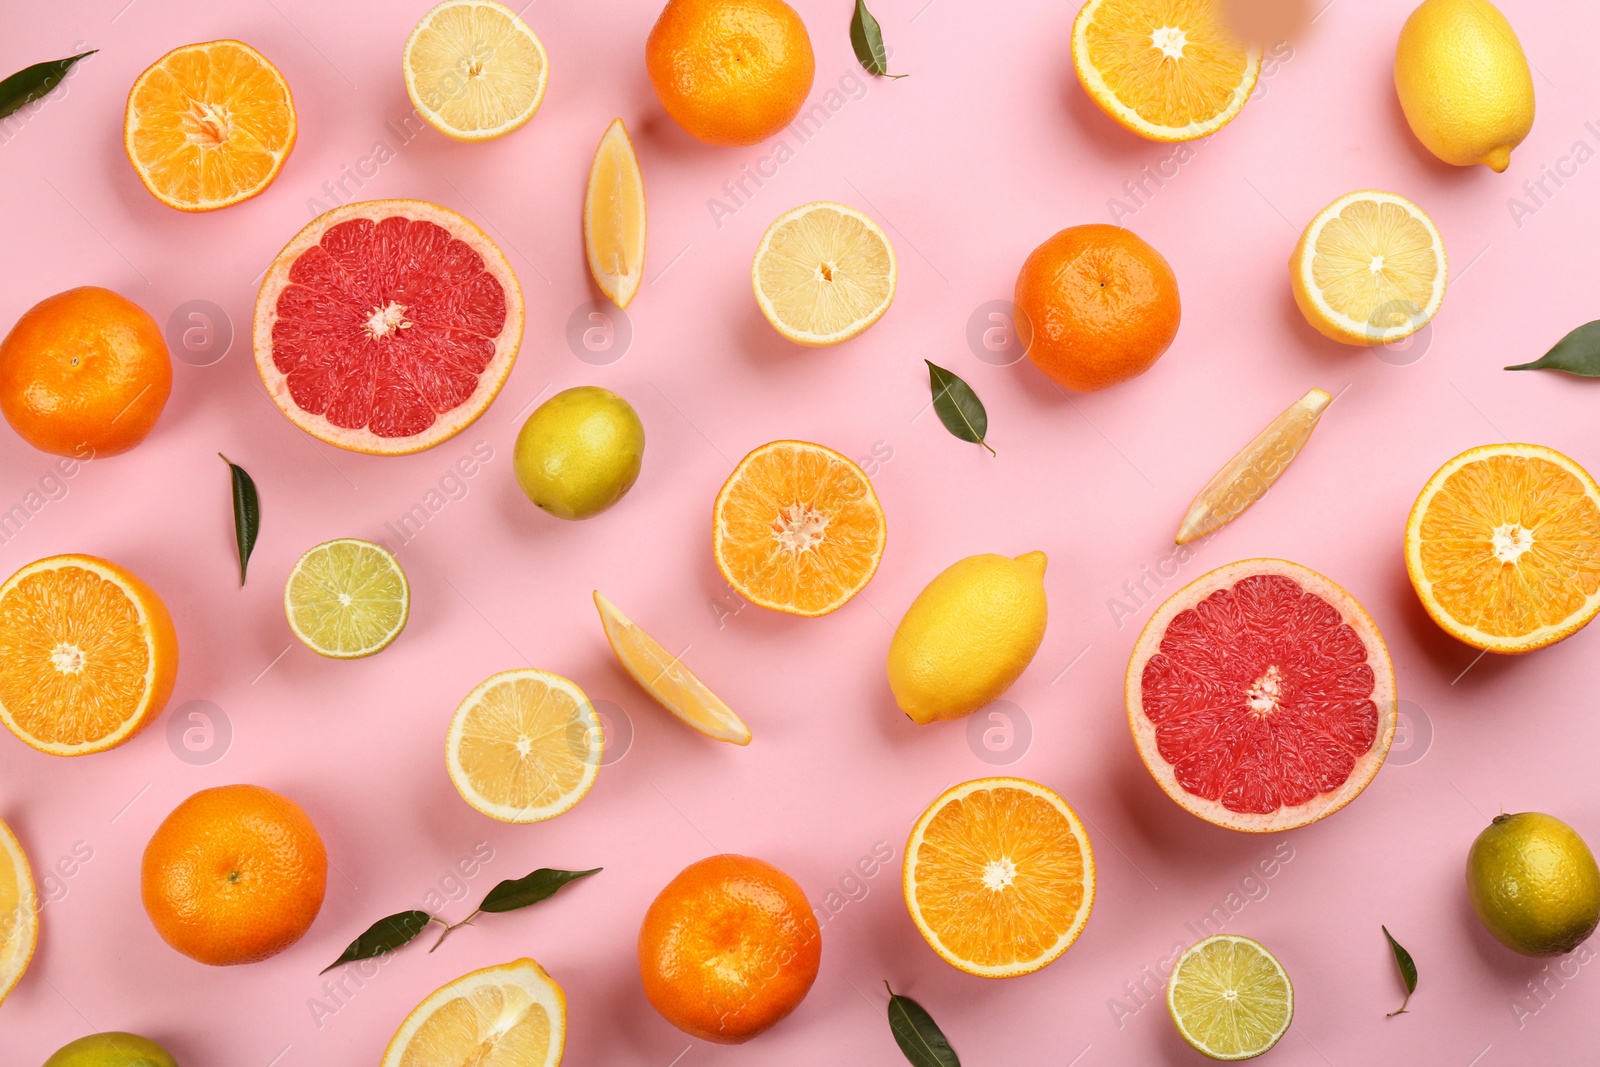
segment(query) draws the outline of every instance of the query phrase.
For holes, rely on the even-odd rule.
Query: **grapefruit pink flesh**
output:
[[[1375,680],[1364,643],[1333,606],[1284,575],[1249,575],[1230,588],[1220,589],[1171,619],[1157,654],[1146,663],[1142,677],[1144,712],[1155,725],[1159,752],[1172,766],[1182,788],[1237,812],[1263,814],[1307,802],[1342,785],[1376,739],[1380,717],[1373,698]]]
[[[440,417],[470,400],[492,360],[507,317],[506,292],[475,250],[435,222],[393,216],[379,220],[357,218],[332,226],[292,264],[288,284],[279,295],[272,335],[274,365],[286,376],[289,393],[299,407],[345,429],[367,429],[381,438],[413,437],[428,430]]]

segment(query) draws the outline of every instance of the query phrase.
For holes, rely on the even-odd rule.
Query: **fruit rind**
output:
[[[402,71],[408,94],[418,114],[436,130],[459,142],[476,143],[496,139],[519,129],[530,121],[541,107],[547,89],[549,65],[548,55],[541,40],[516,12],[495,0],[443,0],[424,14],[408,37],[402,53]],[[488,8],[508,18],[514,30],[522,33],[532,43],[540,58],[540,79],[536,94],[524,112],[501,126],[479,130],[467,130],[453,126],[423,100],[412,73],[412,53],[421,35],[431,27],[434,18],[440,11],[463,6]]]
[[[1292,982],[1287,973],[1274,955],[1254,939],[1237,935],[1219,934],[1203,939],[1190,946],[1175,963],[1168,981],[1166,996],[1169,1015],[1177,1031],[1187,1044],[1209,1058],[1225,1061],[1233,1061],[1254,1058],[1267,1052],[1277,1044],[1292,1024],[1294,1008],[1294,996]],[[1251,946],[1274,965],[1285,984],[1287,995],[1287,1018],[1282,1029],[1263,1048],[1247,1050],[1239,1054],[1220,1053],[1203,1046],[1185,1027],[1175,1002],[1178,979],[1184,964],[1192,956],[1203,951],[1207,946],[1220,941]]]
[[[642,278],[647,239],[646,193],[633,142],[621,118],[616,118],[608,127],[597,146],[592,162],[583,215],[586,252],[591,275],[597,288],[621,310],[625,310],[637,294]],[[640,209],[639,260],[634,270],[622,277],[617,285],[611,286],[612,274],[596,261],[595,245],[590,235],[595,224],[593,189],[608,147],[614,152],[621,152],[639,192]]]
[[[1173,594],[1156,610],[1136,641],[1125,677],[1125,699],[1130,730],[1144,766],[1163,791],[1179,806],[1214,825],[1241,832],[1264,833],[1297,828],[1327,817],[1354,800],[1376,775],[1388,753],[1399,717],[1393,664],[1376,623],[1354,597],[1330,579],[1309,568],[1282,559],[1258,558],[1238,561],[1213,570]],[[1321,794],[1303,805],[1281,808],[1270,816],[1233,812],[1219,802],[1190,793],[1179,784],[1170,764],[1160,757],[1154,724],[1144,712],[1142,677],[1146,663],[1160,651],[1161,640],[1173,618],[1221,589],[1229,588],[1245,577],[1270,573],[1289,578],[1330,605],[1362,639],[1375,680],[1371,700],[1380,716],[1373,746],[1356,761],[1344,783],[1330,794]]]
[[[741,459],[720,490],[713,507],[713,556],[724,579],[738,594],[749,602],[770,610],[803,617],[821,617],[839,609],[861,592],[876,574],[886,542],[886,522],[882,516],[882,509],[870,480],[856,463],[835,450],[810,442],[787,439],[770,442],[754,449]],[[722,551],[725,538],[721,517],[747,466],[761,455],[781,448],[818,452],[855,470],[865,499],[871,502],[879,516],[876,550],[871,565],[854,588],[847,590],[845,595],[815,609],[803,608],[756,595],[743,586],[742,580],[730,570]]]
[[[1085,92],[1105,113],[1125,129],[1151,141],[1170,143],[1191,141],[1215,133],[1236,118],[1250,98],[1259,79],[1262,60],[1262,49],[1252,45],[1247,48],[1247,67],[1244,79],[1234,90],[1233,98],[1223,111],[1208,122],[1191,124],[1185,127],[1160,126],[1150,122],[1120,100],[1095,69],[1086,60],[1088,49],[1088,29],[1104,0],[1088,0],[1080,9],[1074,21],[1072,32],[1072,53],[1075,72]]]
[[[515,984],[529,993],[534,1002],[544,1007],[551,1021],[550,1046],[545,1064],[531,1064],[527,1067],[556,1067],[561,1061],[564,1050],[566,1022],[566,1000],[563,990],[537,962],[527,957],[515,961],[470,972],[438,988],[407,1015],[386,1048],[380,1067],[401,1067],[407,1047],[418,1031],[440,1005],[477,986]]]
[[[697,721],[681,708],[668,701],[655,687],[652,681],[642,676],[632,657],[623,651],[623,632],[631,629],[653,645],[654,641],[598,591],[594,591],[593,596],[607,640],[620,665],[654,700],[685,725],[707,737],[741,746],[748,745],[752,738],[751,732],[738,715],[705,686],[680,661],[677,665],[703,692],[703,697],[707,697],[711,714],[719,720],[715,725]]]
[[[1584,468],[1568,457],[1546,446],[1524,443],[1507,443],[1478,446],[1453,457],[1432,476],[1419,495],[1408,517],[1405,534],[1405,557],[1408,576],[1427,614],[1447,633],[1474,648],[1499,654],[1518,655],[1538,650],[1563,640],[1585,627],[1600,611],[1600,590],[1590,596],[1585,606],[1566,619],[1518,637],[1496,637],[1461,623],[1446,612],[1431,593],[1432,584],[1426,577],[1421,556],[1422,527],[1429,505],[1451,475],[1470,463],[1496,456],[1512,455],[1548,461],[1575,477],[1584,487],[1589,497],[1600,506],[1600,487]]]
[[[779,334],[793,342],[810,347],[826,347],[856,337],[880,320],[892,304],[897,291],[897,260],[892,244],[880,226],[867,215],[847,205],[832,201],[815,201],[792,209],[776,218],[765,231],[752,260],[751,275],[752,289],[762,314]],[[760,265],[778,231],[787,223],[818,210],[831,210],[861,223],[882,242],[888,256],[887,295],[882,304],[844,329],[826,334],[819,334],[799,329],[783,322],[761,285]]]
[[[521,287],[509,261],[493,240],[471,220],[449,208],[419,200],[387,199],[355,202],[333,208],[312,220],[277,254],[262,281],[255,308],[252,333],[255,362],[269,398],[297,427],[319,440],[351,451],[382,455],[404,455],[424,451],[457,435],[485,413],[504,385],[516,361],[523,333],[525,311]],[[459,241],[461,232],[476,237],[472,247],[503,291],[507,317],[497,342],[495,358],[481,375],[473,395],[440,418],[422,434],[403,438],[383,438],[366,427],[351,429],[336,426],[323,415],[306,412],[292,399],[287,376],[273,362],[273,328],[278,320],[277,303],[295,263],[333,227],[356,218],[378,222],[392,216],[439,225]]]
[[[1054,790],[1027,779],[1003,776],[971,780],[946,789],[920,815],[909,835],[902,866],[902,889],[907,908],[918,930],[936,954],[952,966],[970,975],[994,979],[1017,977],[1037,972],[1060,958],[1080,937],[1091,915],[1096,893],[1096,874],[1093,853],[1086,828],[1073,808]],[[923,917],[916,902],[915,866],[924,835],[932,821],[949,803],[977,792],[997,789],[1016,789],[1045,800],[1063,814],[1081,850],[1083,866],[1083,902],[1075,923],[1061,934],[1057,944],[1037,959],[1006,967],[985,966],[961,959],[949,950]]]
[[[1472,843],[1467,862],[1467,882],[1470,901],[1482,925],[1503,945],[1523,955],[1543,958],[1567,954],[1586,941],[1600,924],[1600,870],[1586,843],[1573,827],[1552,816],[1534,812],[1497,815]],[[1566,914],[1550,915],[1551,894],[1560,894],[1555,906]],[[1551,931],[1552,919],[1559,929]],[[1513,838],[1520,831],[1528,836]]]
[[[450,778],[464,800],[481,813],[504,823],[527,824],[548,821],[571,810],[587,795],[595,783],[604,752],[605,738],[604,729],[591,701],[574,682],[553,673],[533,668],[519,668],[496,673],[477,685],[461,702],[452,718],[446,738],[446,764]],[[553,803],[539,808],[513,808],[484,797],[472,786],[470,778],[460,762],[459,753],[469,712],[489,689],[499,684],[524,678],[534,679],[569,696],[587,720],[583,734],[589,746],[584,772],[577,786]]]
[[[0,821],[0,852],[4,852],[15,870],[19,891],[18,916],[20,929],[25,939],[17,943],[24,946],[7,966],[0,966],[0,1004],[4,1001],[26,972],[36,950],[39,926],[38,912],[39,902],[30,864],[18,840],[4,821]],[[10,923],[10,916],[0,915],[0,922]],[[12,940],[9,931],[5,941]]]
[[[338,538],[314,546],[299,558],[286,581],[284,599],[287,619],[294,636],[309,649],[326,658],[350,660],[371,656],[390,646],[403,632],[409,620],[410,592],[409,581],[395,556],[382,546],[358,538]],[[295,606],[292,596],[296,578],[308,562],[317,554],[333,547],[343,545],[353,545],[371,553],[381,555],[399,576],[402,594],[398,624],[373,646],[352,650],[334,649],[318,645],[311,635],[302,630],[296,618]]]
[[[152,633],[147,645],[150,655],[146,671],[144,695],[136,712],[116,730],[102,738],[76,745],[42,741],[25,732],[1,702],[0,721],[20,740],[39,751],[59,756],[77,756],[103,751],[124,744],[158,717],[174,689],[178,665],[178,641],[171,617],[164,603],[151,587],[127,569],[104,558],[80,554],[64,554],[38,560],[21,568],[0,586],[0,601],[25,578],[47,570],[81,568],[118,587],[134,606],[141,622]],[[171,661],[165,664],[158,662],[157,650],[160,646],[171,650]]]
[[[152,196],[165,205],[189,213],[202,213],[231,206],[253,198],[264,192],[277,178],[297,142],[298,127],[297,114],[291,89],[280,70],[260,52],[242,41],[226,38],[212,41],[179,46],[162,55],[141,73],[130,88],[124,116],[124,151],[141,183]],[[216,201],[187,202],[175,200],[152,185],[136,155],[133,142],[136,126],[132,107],[135,94],[155,70],[164,66],[167,60],[181,52],[208,48],[219,45],[234,46],[252,55],[281,85],[286,98],[289,127],[286,141],[269,174],[255,187]]]
[[[1440,309],[1446,294],[1448,278],[1448,256],[1442,237],[1431,219],[1420,207],[1398,194],[1369,189],[1354,191],[1339,198],[1320,211],[1303,232],[1290,258],[1291,287],[1296,303],[1309,325],[1330,339],[1353,346],[1370,347],[1393,344],[1413,335],[1429,324]],[[1316,286],[1313,264],[1317,242],[1324,228],[1350,204],[1364,200],[1400,207],[1426,228],[1433,240],[1439,263],[1428,305],[1409,313],[1409,321],[1402,326],[1379,327],[1367,322],[1360,322],[1331,307]]]

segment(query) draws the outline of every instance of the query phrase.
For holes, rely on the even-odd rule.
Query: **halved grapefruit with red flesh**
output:
[[[1209,572],[1168,599],[1147,623],[1133,652],[1126,678],[1126,699],[1131,729],[1147,769],[1170,797],[1189,812],[1220,826],[1249,833],[1302,827],[1343,807],[1367,786],[1387,755],[1396,725],[1396,690],[1392,662],[1375,622],[1350,594],[1318,572],[1284,560],[1253,558]]]
[[[429,448],[457,434],[485,411],[509,375],[520,345],[525,313],[521,290],[508,260],[480,228],[455,211],[422,201],[393,199],[346,204],[316,217],[281,251],[264,277],[255,312],[253,339],[257,365],[270,397],[297,426],[324,441],[356,452],[404,455]]]

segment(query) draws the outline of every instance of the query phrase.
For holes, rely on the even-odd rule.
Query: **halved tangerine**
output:
[[[508,377],[520,345],[525,311],[520,286],[506,257],[479,227],[453,210],[422,201],[396,199],[353,203],[334,208],[312,221],[280,252],[265,275],[256,305],[253,336],[257,366],[271,399],[301,430],[338,447],[373,454],[406,454],[432,447],[462,431],[485,411]]]
[[[1169,598],[1144,627],[1129,663],[1125,690],[1130,726],[1145,766],[1169,797],[1195,815],[1231,830],[1262,832],[1295,828],[1317,820],[1348,804],[1375,776],[1391,745],[1397,714],[1394,672],[1386,645],[1371,617],[1350,594],[1316,571],[1284,560],[1252,558],[1207,573]]]
[[[752,604],[791,614],[814,617],[830,613],[847,603],[871,580],[881,560],[886,538],[885,518],[869,479],[859,466],[840,453],[817,444],[788,440],[762,445],[744,458],[722,487],[714,507],[713,550],[718,567],[732,588]]]

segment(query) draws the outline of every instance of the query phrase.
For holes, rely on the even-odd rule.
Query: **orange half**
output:
[[[1166,142],[1186,141],[1211,135],[1235,118],[1248,100],[1260,75],[1261,51],[1237,39],[1225,21],[1222,0],[1086,0],[1075,20],[1072,40],[1073,66],[1087,94],[1117,123],[1147,139]]]
[[[733,589],[748,601],[765,608],[808,617],[827,615],[849,601],[869,582],[880,563],[886,540],[885,517],[866,473],[844,455],[820,445],[786,439],[761,446],[745,457],[723,485],[714,506],[713,551],[720,571]]]
[[[164,55],[139,76],[129,93],[125,115],[124,146],[128,158],[150,194],[170,207],[189,212],[210,211],[235,204],[261,193],[277,176],[297,140],[297,122],[293,99],[284,77],[262,53],[235,39],[182,46]]]
[[[1561,641],[1589,623],[1600,610],[1600,487],[1580,465],[1553,449],[1531,444],[1493,444],[1472,449],[1448,461],[1427,483],[1408,518],[1405,541],[1407,572],[1428,614],[1448,633],[1473,647],[1499,653],[1524,653]]]
[[[1076,814],[1056,792],[1026,779],[997,777],[970,781],[947,790],[919,817],[908,840],[903,867],[903,887],[907,906],[918,929],[937,954],[961,971],[982,977],[1003,978],[1032,973],[1055,961],[1075,942],[1088,921],[1095,895],[1095,867],[1088,835]]]
[[[86,555],[61,555],[30,563],[0,586],[0,720],[20,739],[37,750],[56,755],[78,755],[101,751],[124,743],[157,716],[173,690],[178,662],[177,638],[167,609],[152,589],[129,571],[109,561]]]

